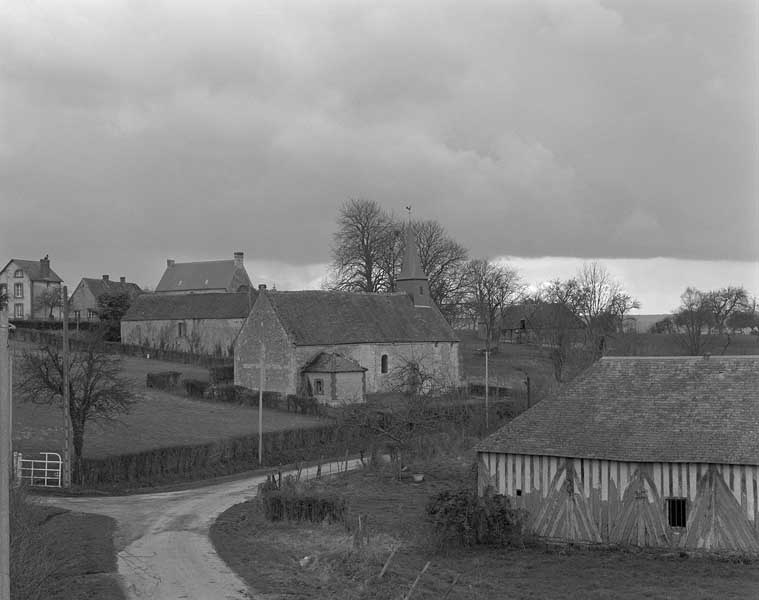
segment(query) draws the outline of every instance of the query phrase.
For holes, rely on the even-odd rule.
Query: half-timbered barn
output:
[[[494,492],[508,496],[516,506],[528,510],[528,529],[542,537],[573,541],[759,553],[758,497],[759,463],[759,356],[699,357],[604,357],[555,395],[539,403],[478,444],[479,493]]]

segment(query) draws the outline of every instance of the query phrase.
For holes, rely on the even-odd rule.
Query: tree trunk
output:
[[[84,423],[74,423],[72,420],[73,443],[72,466],[72,482],[79,485],[82,485],[82,455],[84,436]]]

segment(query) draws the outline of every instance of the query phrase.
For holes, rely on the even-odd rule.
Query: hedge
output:
[[[154,485],[160,483],[193,480],[211,476],[230,474],[259,467],[258,456],[258,434],[253,434],[216,442],[198,445],[163,448],[137,453],[99,459],[85,458],[83,462],[84,485],[88,487],[109,487],[126,484],[134,487]],[[331,424],[322,427],[266,432],[263,436],[263,466],[273,466],[320,459],[326,456],[344,455],[347,450],[352,453],[362,450],[366,444],[357,431]]]
[[[146,386],[149,388],[156,388],[169,391],[175,389],[177,386],[182,372],[172,371],[163,371],[161,372],[149,372],[146,376]]]
[[[225,384],[234,382],[234,365],[223,365],[219,366],[209,368],[210,383],[214,384]]]

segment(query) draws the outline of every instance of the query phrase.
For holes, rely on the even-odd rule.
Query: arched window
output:
[[[425,295],[424,294],[423,286],[419,286],[419,295],[421,296]]]
[[[384,353],[381,357],[381,373],[384,373],[383,374],[388,372],[388,355]]]

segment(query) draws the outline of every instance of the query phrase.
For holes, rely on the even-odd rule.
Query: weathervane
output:
[[[411,217],[412,207],[410,206],[406,206],[405,209],[407,210],[409,219],[410,221]]]

